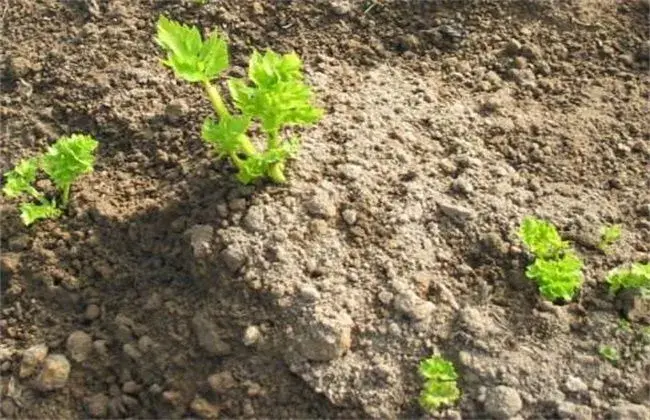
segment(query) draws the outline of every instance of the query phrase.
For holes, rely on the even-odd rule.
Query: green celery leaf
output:
[[[213,33],[204,43],[200,53],[199,59],[203,66],[203,75],[209,80],[213,79],[223,71],[228,68],[229,64],[228,49],[226,41],[218,35]]]
[[[213,145],[217,151],[221,156],[240,152],[242,148],[240,137],[246,133],[250,124],[250,119],[244,116],[240,117],[234,116],[228,116],[220,119],[218,122],[211,118],[206,118],[202,128],[202,138],[207,142]]]
[[[248,184],[253,182],[268,175],[270,169],[272,165],[284,162],[288,157],[293,156],[297,151],[299,147],[299,143],[297,139],[293,139],[290,141],[284,142],[277,148],[266,150],[262,153],[250,156],[243,160],[237,165],[239,169],[237,177],[243,184]]]
[[[542,258],[537,258],[534,263],[528,266],[526,272],[527,277],[537,282],[541,294],[547,299],[551,301],[562,299],[565,301],[570,301],[582,284],[583,280],[582,270],[582,262],[573,252],[568,252],[560,258],[547,260]]]
[[[265,176],[268,170],[269,164],[259,155],[253,155],[242,161],[240,165],[238,165],[239,170],[237,174],[237,179],[244,184],[249,184]]]
[[[420,362],[419,369],[421,376],[428,380],[445,381],[455,381],[457,378],[457,374],[452,363],[439,356],[433,356]]]
[[[634,263],[630,265],[618,267],[609,272],[606,278],[611,293],[615,293],[623,289],[632,289],[637,288],[643,290],[650,291],[650,263],[643,264],[641,263]]]
[[[271,87],[250,87],[240,80],[232,80],[228,83],[231,94],[236,105],[244,114],[254,116],[261,120],[263,129],[267,132],[276,132],[286,125],[306,125],[318,122],[322,117],[323,111],[310,103],[312,94],[308,86],[301,82],[295,81],[279,82]]]
[[[525,244],[534,255],[539,258],[555,258],[563,251],[569,249],[569,243],[562,240],[555,227],[549,222],[529,216],[523,219],[519,232],[519,235]]]
[[[263,129],[267,132],[276,132],[288,125],[303,125],[315,123],[322,118],[323,111],[311,104],[312,94],[310,89],[303,81],[302,64],[299,57],[294,53],[280,55],[268,50],[264,55],[254,51],[249,64],[248,77],[253,82],[252,86],[247,85],[244,81],[235,79],[228,81],[230,92],[237,107],[245,114],[257,117],[261,120]]]
[[[450,381],[446,382],[442,381],[427,381],[420,395],[419,400],[420,405],[428,412],[433,412],[445,406],[451,406],[460,398],[460,392],[455,381]]]
[[[4,174],[6,182],[2,192],[10,198],[15,198],[24,193],[29,193],[34,190],[31,184],[35,181],[38,167],[37,159],[36,158],[22,160],[16,165],[14,169]]]
[[[57,186],[62,189],[74,182],[80,175],[92,172],[95,160],[94,152],[98,145],[98,142],[88,135],[74,134],[68,137],[62,137],[48,149],[47,153],[41,158],[41,167],[51,178]]]
[[[248,76],[255,84],[259,88],[273,89],[273,86],[280,82],[299,81],[303,81],[302,67],[302,63],[298,55],[293,53],[281,55],[269,50],[263,55],[254,50],[249,62]]]
[[[38,204],[32,203],[23,203],[19,206],[21,213],[20,218],[27,227],[39,219],[57,218],[62,214],[61,210],[57,208],[55,203],[51,202],[43,203]]]
[[[162,16],[158,19],[156,41],[167,53],[167,59],[162,62],[172,69],[178,77],[191,82],[197,82],[211,80],[229,66],[227,43],[219,34],[213,34],[204,42],[197,27],[185,25]]]

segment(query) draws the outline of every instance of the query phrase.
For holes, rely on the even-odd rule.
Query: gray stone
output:
[[[101,314],[101,310],[99,306],[95,304],[89,304],[86,308],[84,315],[85,319],[89,320],[90,321],[97,319]]]
[[[30,247],[31,241],[30,237],[24,234],[20,234],[9,238],[8,245],[9,250],[14,251],[22,251],[26,250]]]
[[[522,47],[521,43],[517,40],[513,38],[509,40],[504,49],[505,53],[509,55],[514,56],[519,54]]]
[[[452,190],[463,194],[467,195],[471,194],[474,190],[474,189],[471,183],[467,180],[463,178],[458,178],[452,182]]]
[[[650,323],[650,299],[643,295],[639,289],[627,289],[622,291],[617,295],[616,302],[618,309],[624,313],[627,319],[633,322]]]
[[[500,385],[487,391],[485,402],[485,409],[488,414],[496,418],[509,418],[515,416],[522,409],[523,405],[520,395],[514,388]]]
[[[17,408],[15,404],[11,399],[7,398],[3,398],[1,403],[0,404],[0,410],[5,417],[6,415],[6,418],[12,418],[16,415]]]
[[[190,244],[194,256],[198,258],[204,257],[210,254],[212,249],[212,241],[214,233],[214,227],[207,225],[194,225],[185,232],[185,234],[189,239]]]
[[[645,420],[650,419],[650,410],[646,407],[642,405],[629,403],[620,403],[610,409],[609,415],[612,420]]]
[[[232,375],[229,371],[219,372],[208,377],[208,383],[210,387],[216,394],[223,393],[229,389],[233,388],[237,386],[237,381]]]
[[[342,212],[342,217],[345,222],[349,225],[353,225],[356,223],[357,219],[357,212],[351,209],[347,209]]]
[[[435,305],[429,301],[421,298],[412,291],[407,291],[401,293],[396,296],[393,302],[395,309],[406,314],[412,319],[416,321],[422,321],[430,318],[430,317],[435,310]]]
[[[239,245],[235,244],[231,244],[220,253],[221,259],[228,269],[233,273],[235,273],[241,269],[246,262],[247,257],[243,249]]]
[[[193,413],[203,419],[215,419],[219,418],[219,407],[215,405],[210,403],[206,400],[197,396],[190,404],[190,408]]]
[[[327,219],[334,217],[336,214],[336,207],[332,199],[328,193],[324,191],[318,191],[306,204],[306,208],[308,212],[311,216]]]
[[[501,333],[500,329],[496,326],[489,315],[473,307],[464,307],[459,314],[459,322],[462,329],[477,338],[485,338],[491,335],[497,335]]]
[[[44,344],[39,344],[29,348],[23,352],[23,354],[19,372],[19,378],[25,378],[35,373],[37,369],[45,359],[48,353],[48,347]]]
[[[122,392],[126,393],[127,394],[137,394],[142,388],[137,382],[133,381],[128,381],[123,384],[122,388]]]
[[[230,345],[221,339],[220,335],[215,325],[202,315],[197,313],[192,320],[192,328],[198,340],[199,346],[208,353],[215,356],[222,356],[230,354],[232,350]]]
[[[10,61],[10,68],[11,72],[14,76],[18,78],[22,78],[28,75],[32,70],[32,63],[29,59],[22,57],[12,57]]]
[[[88,413],[91,417],[96,418],[104,418],[108,415],[108,411],[109,397],[102,393],[97,393],[85,399],[85,406]]]
[[[569,376],[566,380],[564,384],[566,391],[573,393],[579,393],[586,392],[590,389],[587,384],[579,378],[574,376]]]
[[[50,391],[62,388],[66,385],[70,373],[71,367],[69,362],[65,356],[60,354],[54,354],[46,357],[43,363],[43,367],[36,380],[36,386],[40,389],[46,391]]]
[[[301,298],[309,302],[314,302],[320,299],[320,292],[313,285],[308,284],[299,286],[299,293]]]
[[[189,111],[189,107],[186,102],[182,99],[177,98],[168,103],[165,109],[165,117],[172,123],[176,122],[182,118]]]
[[[439,200],[437,204],[441,212],[446,215],[458,221],[465,221],[476,217],[475,211],[469,208],[442,200]]]
[[[557,414],[561,419],[566,420],[592,420],[593,416],[592,409],[587,406],[576,404],[567,401],[563,401],[558,403],[557,410]]]
[[[243,340],[242,340],[245,346],[251,346],[257,343],[261,338],[261,332],[258,326],[248,326],[244,333]]]
[[[350,347],[353,321],[347,313],[341,311],[325,314],[316,312],[300,319],[295,336],[291,337],[294,341],[298,350],[305,358],[315,361],[329,361],[337,358],[343,355]]]
[[[142,354],[137,347],[137,346],[131,343],[127,343],[123,345],[123,352],[128,356],[135,361],[137,361],[142,358]]]
[[[244,226],[252,232],[261,232],[266,230],[264,209],[260,206],[251,206],[243,220]]]
[[[80,363],[86,361],[91,352],[93,346],[92,343],[92,339],[86,332],[78,330],[71,333],[66,342],[66,348],[70,358],[74,361]]]

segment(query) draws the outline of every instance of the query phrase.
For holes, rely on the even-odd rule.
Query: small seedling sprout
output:
[[[445,406],[452,406],[460,397],[460,391],[456,383],[458,376],[452,363],[439,356],[435,355],[421,361],[419,367],[419,373],[425,381],[424,385],[419,397],[419,402],[422,408],[427,412],[432,413]]]
[[[94,152],[98,144],[90,135],[74,134],[68,137],[61,137],[41,156],[22,160],[10,171],[4,174],[6,180],[2,191],[7,197],[15,199],[25,195],[31,200],[21,203],[19,207],[23,223],[28,226],[40,219],[58,218],[69,203],[70,192],[73,184],[81,175],[92,172],[95,160]],[[59,202],[54,198],[48,199],[46,195],[34,186],[39,169],[46,173],[58,189]]]
[[[567,241],[562,240],[554,225],[546,221],[529,216],[524,218],[519,230],[519,235],[528,249],[535,257],[533,264],[529,265],[526,270],[526,276],[536,282],[542,296],[548,300],[553,301],[561,300],[570,301],[581,287],[583,280],[582,269],[583,263],[573,250]]]
[[[600,236],[601,238],[597,247],[605,253],[608,253],[611,246],[621,238],[622,234],[622,227],[619,225],[606,225],[601,228]]]

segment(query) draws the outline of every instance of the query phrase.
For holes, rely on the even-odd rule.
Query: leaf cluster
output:
[[[597,247],[604,252],[607,253],[612,245],[621,238],[622,234],[622,229],[621,225],[607,225],[602,228],[600,233],[601,239]]]
[[[425,383],[419,397],[419,402],[422,408],[429,412],[433,412],[444,406],[452,405],[460,398],[460,391],[456,383],[458,376],[452,363],[439,356],[433,356],[421,361],[419,367],[419,373],[425,379]]]
[[[620,360],[620,355],[619,351],[615,348],[609,345],[602,345],[599,349],[599,353],[602,357],[610,362],[610,363],[615,364]]]
[[[228,157],[238,170],[238,179],[243,183],[250,183],[266,176],[279,183],[285,180],[283,172],[286,160],[297,154],[299,143],[297,136],[281,139],[284,128],[295,126],[303,126],[315,123],[322,118],[323,111],[312,104],[312,92],[305,82],[301,60],[295,52],[281,55],[272,51],[260,52],[254,51],[250,58],[246,78],[231,78],[227,80],[228,92],[239,115],[232,115],[217,88],[210,82],[229,67],[228,48],[225,39],[214,33],[203,41],[198,29],[172,21],[162,15],[158,22],[156,42],[168,53],[163,63],[172,69],[179,78],[192,82],[202,82],[218,118],[209,117],[203,122],[202,139],[213,147],[219,158]],[[248,134],[257,124],[266,137],[266,148],[262,151],[257,151]]]
[[[28,226],[41,219],[56,218],[61,215],[68,202],[71,185],[81,175],[92,172],[95,159],[94,153],[98,143],[90,136],[78,134],[74,134],[70,136],[58,139],[56,143],[49,147],[46,153],[36,157],[21,160],[12,170],[4,174],[5,184],[2,190],[7,197],[14,199],[27,196],[30,201],[23,202],[19,206],[23,223]],[[57,204],[56,198],[48,199],[44,193],[40,191],[34,186],[40,168],[53,182],[60,192],[60,205]]]
[[[227,43],[218,33],[211,34],[204,42],[198,28],[188,26],[161,16],[158,21],[156,42],[167,52],[167,57],[162,63],[171,68],[178,77],[189,82],[205,82],[215,78],[229,66]]]
[[[536,217],[528,216],[523,219],[519,232],[520,237],[529,250],[538,258],[555,258],[564,251],[570,248],[570,244],[562,239],[555,226],[547,221],[535,218]]]
[[[562,239],[554,225],[548,222],[528,215],[523,220],[519,230],[519,236],[531,253],[535,256],[535,261],[526,268],[526,276],[537,283],[542,296],[551,301],[561,300],[570,301],[581,286],[583,281],[582,269],[583,265],[581,260],[575,253],[568,242]]]
[[[606,281],[609,285],[610,292],[615,293],[624,289],[640,289],[643,294],[650,294],[650,263],[633,263],[633,264],[621,266],[612,270],[607,274]]]

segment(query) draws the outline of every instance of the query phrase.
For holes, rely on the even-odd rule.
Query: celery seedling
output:
[[[641,263],[634,263],[630,265],[618,267],[612,270],[607,274],[606,281],[609,285],[610,291],[613,295],[622,289],[640,289],[641,293],[646,296],[650,295],[650,263],[643,264]]]
[[[583,276],[581,271],[582,267],[582,262],[576,255],[571,252],[567,252],[561,257],[552,259],[536,258],[533,264],[527,266],[526,275],[529,279],[536,281],[540,292],[545,299],[552,301],[560,299],[566,301],[570,301],[582,284]]]
[[[531,216],[528,216],[523,219],[519,232],[519,236],[531,252],[538,258],[553,258],[557,256],[563,251],[570,248],[569,243],[561,239],[554,225],[544,220],[541,220]]]
[[[62,199],[62,207],[66,207],[69,201],[70,190],[73,182],[82,175],[92,172],[95,160],[94,152],[98,144],[91,136],[78,134],[74,134],[69,137],[62,137],[48,149],[47,153],[42,157],[41,166],[43,170],[52,180],[61,191]]]
[[[602,345],[599,349],[599,354],[604,358],[610,362],[610,363],[615,364],[620,360],[620,355],[617,349],[609,345]]]
[[[535,262],[527,267],[526,276],[537,283],[542,296],[548,300],[553,301],[561,299],[565,301],[571,300],[580,287],[583,281],[582,268],[582,262],[571,248],[569,243],[562,239],[554,226],[549,222],[529,216],[523,219],[519,232],[519,236],[530,251],[535,257]]]
[[[433,412],[444,406],[452,405],[460,398],[460,392],[456,383],[458,376],[452,363],[439,356],[432,356],[420,362],[419,369],[420,375],[426,380],[419,398],[419,402],[422,408],[428,412]]]
[[[622,237],[622,229],[620,225],[605,225],[601,230],[601,239],[597,247],[605,253],[608,253],[611,246]]]
[[[213,81],[230,65],[226,41],[219,34],[213,34],[203,40],[197,28],[184,25],[161,16],[158,22],[156,42],[168,53],[162,63],[171,68],[178,77],[192,83],[202,83],[218,119],[206,118],[202,128],[202,138],[216,149],[219,158],[228,157],[238,169],[238,179],[244,183],[250,183],[266,176],[279,184],[285,181],[284,168],[286,160],[296,154],[298,147],[298,138],[283,140],[281,134],[285,127],[313,124],[322,117],[323,111],[311,104],[312,94],[304,79],[301,59],[294,53],[280,55],[268,50],[263,54],[255,51],[249,60],[248,77],[250,82],[240,79],[229,79],[227,85],[235,106],[240,111],[240,115],[232,115]],[[259,152],[247,135],[253,121],[259,122],[260,128],[266,136],[266,149]]]
[[[48,149],[47,153],[41,156],[20,161],[13,170],[5,173],[6,181],[2,191],[8,198],[18,198],[25,195],[38,202],[24,202],[20,204],[21,218],[24,224],[28,226],[40,219],[57,218],[62,214],[62,208],[66,207],[69,200],[70,189],[73,182],[81,175],[92,171],[94,162],[94,152],[97,146],[97,142],[89,136],[76,134],[69,137],[62,137]],[[60,190],[61,200],[61,206],[57,206],[57,199],[48,199],[43,192],[37,190],[34,186],[39,168],[43,170]]]

